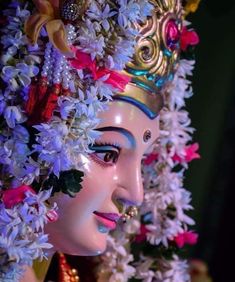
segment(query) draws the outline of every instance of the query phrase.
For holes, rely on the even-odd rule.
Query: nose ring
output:
[[[126,212],[122,215],[122,219],[123,223],[128,222],[126,221],[132,218],[132,217],[137,216],[138,212],[138,210],[136,206],[132,206],[128,208]]]

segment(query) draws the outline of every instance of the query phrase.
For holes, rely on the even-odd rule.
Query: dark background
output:
[[[196,230],[199,234],[199,243],[192,249],[191,257],[202,259],[207,262],[214,282],[230,282],[235,281],[234,269],[235,237],[235,222],[234,218],[235,200],[235,89],[235,1],[202,0],[198,11],[187,19],[192,22],[200,37],[200,43],[196,49],[196,58],[197,62],[193,79],[194,95],[187,104],[192,117],[192,125],[197,129],[194,139],[200,143],[201,160],[194,160],[186,176],[186,187],[193,192],[192,201],[194,208],[192,215],[197,222]]]

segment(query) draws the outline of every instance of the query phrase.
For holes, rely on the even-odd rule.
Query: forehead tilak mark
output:
[[[151,139],[152,134],[150,130],[146,130],[143,135],[143,140],[144,142],[148,142],[149,139]]]

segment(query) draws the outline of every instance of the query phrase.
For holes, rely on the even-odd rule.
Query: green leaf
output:
[[[43,189],[49,189],[53,186],[52,195],[56,192],[62,192],[69,195],[71,197],[75,197],[76,195],[82,188],[81,182],[82,182],[84,174],[82,171],[77,171],[79,170],[71,169],[73,170],[64,171],[60,173],[59,179],[52,173],[46,181],[44,182]]]

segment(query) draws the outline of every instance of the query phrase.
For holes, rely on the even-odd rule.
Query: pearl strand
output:
[[[64,66],[62,74],[62,80],[63,78],[62,82],[63,81],[62,83],[63,89],[69,89],[70,83],[72,77],[70,71],[70,67],[67,61],[65,59]]]
[[[66,26],[67,34],[67,39],[69,44],[73,44],[73,42],[76,37],[75,27],[73,25],[69,24]]]
[[[42,77],[46,77],[49,82],[51,78],[52,68],[53,63],[52,62],[52,45],[49,41],[46,45],[44,56],[44,63],[42,69],[41,75]]]
[[[53,84],[60,84],[62,81],[62,75],[64,63],[64,57],[57,49],[53,48],[53,57],[54,61],[53,70]]]
[[[63,89],[69,89],[70,84],[72,77],[71,73],[70,72],[71,69],[64,55],[64,65],[62,75],[62,83]],[[66,26],[67,34],[67,38],[69,45],[72,45],[73,41],[74,40],[76,36],[75,27],[73,25],[69,24]]]

